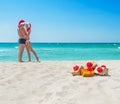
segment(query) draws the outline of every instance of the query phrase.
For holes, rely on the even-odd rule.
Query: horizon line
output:
[[[69,43],[67,44],[71,43],[74,44],[85,43],[89,43],[87,44],[93,43],[97,43],[95,44],[100,43],[118,43],[116,44],[120,43],[120,42],[30,42],[33,43],[59,43],[57,44],[61,43],[65,44],[63,43]],[[3,43],[17,43],[20,44],[17,42],[0,42],[0,44]]]

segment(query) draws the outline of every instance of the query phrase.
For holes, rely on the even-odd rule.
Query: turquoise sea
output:
[[[40,58],[40,60],[53,60],[51,61],[58,60],[120,60],[120,43],[32,43],[32,46],[33,48],[36,52]],[[19,44],[17,43],[0,43],[0,62],[14,62],[18,60],[18,56]],[[23,60],[26,61],[27,61],[27,56],[26,51],[25,49],[23,56]],[[35,59],[33,55],[31,53],[32,57],[33,62]]]

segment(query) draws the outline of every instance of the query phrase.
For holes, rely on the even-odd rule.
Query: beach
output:
[[[120,94],[119,95],[120,89],[120,60],[100,60],[95,61],[98,65],[102,65],[102,64],[106,65],[109,69],[109,76],[98,76],[88,77],[76,76],[72,76],[71,71],[73,70],[73,66],[76,65],[86,65],[84,64],[88,61],[81,60],[83,61],[78,60],[80,61],[41,61],[40,63],[36,62],[25,62],[21,63],[17,62],[0,62],[0,104],[119,104]]]

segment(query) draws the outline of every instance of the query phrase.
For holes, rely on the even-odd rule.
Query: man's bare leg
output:
[[[23,62],[22,59],[22,57],[25,45],[24,44],[20,44],[19,48],[18,59],[19,62]]]

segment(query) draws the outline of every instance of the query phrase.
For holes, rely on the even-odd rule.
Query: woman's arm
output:
[[[30,38],[31,29],[28,31],[28,35]]]
[[[30,28],[28,24],[26,24],[26,31],[27,35],[29,38],[30,39],[31,28],[31,24],[30,23]]]

